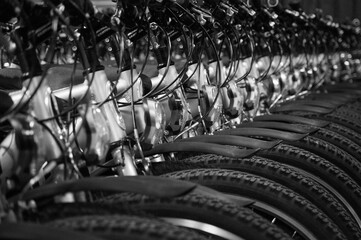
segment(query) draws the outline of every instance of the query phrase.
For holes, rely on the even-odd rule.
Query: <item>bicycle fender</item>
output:
[[[273,107],[275,108],[270,109],[271,113],[285,112],[304,111],[320,114],[328,114],[335,110],[334,109],[319,107],[320,106],[316,106],[304,105],[295,103],[293,104],[289,104],[285,106]]]
[[[222,131],[216,132],[213,134],[222,135],[227,135],[248,136],[254,136],[269,137],[281,140],[290,141],[298,141],[302,139],[307,136],[309,135],[307,134],[293,133],[284,131],[271,129],[261,128],[237,128],[235,129],[227,129]]]
[[[215,154],[227,157],[237,158],[241,158],[250,157],[261,149],[241,149],[230,146],[226,146],[218,144],[201,142],[174,142],[172,143],[167,143],[156,145],[153,149],[144,152],[144,156],[150,156],[158,154],[177,152],[194,152],[210,154]],[[136,154],[136,157],[139,157],[138,154]]]
[[[114,177],[84,178],[82,179],[65,181],[60,183],[43,185],[37,188],[29,190],[22,195],[18,195],[10,199],[11,201],[22,200],[28,200],[54,196],[68,192],[91,191],[101,191],[118,193],[121,192],[129,192],[143,194],[151,196],[168,198],[181,196],[190,192],[198,186],[193,183],[185,181],[181,181],[173,179],[162,178],[154,176],[123,176],[121,177]]]
[[[26,240],[31,240],[35,239],[40,240],[50,240],[48,239],[57,240],[69,239],[76,240],[85,240],[83,239],[92,240],[101,240],[105,239],[90,233],[82,232],[75,231],[52,227],[42,225],[38,224],[32,223],[17,222],[17,223],[4,222],[0,224],[0,239],[15,240],[19,239]]]
[[[282,114],[274,114],[272,115],[268,115],[258,116],[254,118],[254,120],[255,122],[260,121],[275,121],[279,122],[296,123],[302,124],[309,125],[322,128],[325,127],[330,124],[330,122],[322,120],[314,119],[307,118],[299,116]]]
[[[268,121],[262,122],[264,121],[260,121],[254,122],[256,121],[252,122],[246,122],[236,126],[238,127],[236,128],[254,127],[252,128],[263,128],[279,130],[287,131],[297,133],[306,134],[310,134],[316,132],[320,128],[309,125],[299,125],[281,122],[273,121]]]
[[[179,142],[197,142],[214,143],[224,145],[230,145],[258,149],[256,148],[263,149],[268,149],[272,148],[281,142],[280,140],[278,141],[265,141],[257,139],[246,137],[240,136],[218,135],[200,135],[202,136],[197,136],[189,138],[179,140]]]
[[[329,85],[324,88],[329,92],[333,93],[334,92],[350,93],[357,95],[359,95],[361,94],[361,90],[360,90],[356,88],[360,86],[353,85],[355,86],[349,85],[350,86],[344,85],[346,86],[340,85]]]
[[[339,101],[336,103],[330,102],[325,100],[321,100],[315,99],[316,100],[310,99],[300,99],[296,101],[299,104],[312,106],[328,108],[336,108],[341,106],[346,103],[344,102]],[[284,104],[285,106],[289,104],[294,104],[294,102],[290,102],[290,103],[285,102]]]

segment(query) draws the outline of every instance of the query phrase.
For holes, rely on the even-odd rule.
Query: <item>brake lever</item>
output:
[[[190,9],[195,15],[196,13],[196,18],[202,26],[203,24],[204,26],[207,22],[213,23],[214,21],[214,19],[211,13],[207,10],[203,8],[192,3],[190,5]]]

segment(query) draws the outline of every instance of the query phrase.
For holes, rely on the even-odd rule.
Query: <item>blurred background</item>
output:
[[[306,12],[311,13],[317,8],[322,9],[324,13],[333,16],[335,20],[342,20],[346,18],[351,20],[355,18],[361,19],[361,0],[301,0],[301,5],[302,3],[303,8]],[[281,4],[286,4],[293,0],[280,0]]]
[[[283,5],[287,5],[289,1],[290,2],[295,1],[299,2],[300,1],[302,5],[304,10],[309,13],[313,13],[316,8],[319,8],[323,10],[325,14],[333,16],[335,20],[342,20],[346,18],[350,20],[357,18],[361,19],[361,0],[279,0]],[[92,0],[97,6],[101,7],[105,7],[114,6],[114,3],[110,0]]]

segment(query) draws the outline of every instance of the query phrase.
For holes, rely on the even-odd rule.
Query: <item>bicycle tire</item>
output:
[[[346,152],[355,158],[356,160],[361,159],[361,146],[356,143],[347,137],[344,136],[334,131],[328,130],[330,129],[320,128],[319,130],[313,133],[312,132],[312,137],[317,137],[315,138],[321,139],[332,144]]]
[[[277,162],[292,166],[302,170],[323,186],[329,189],[333,189],[333,192],[337,192],[346,198],[347,197],[348,202],[355,212],[360,218],[361,208],[360,204],[361,200],[361,188],[353,179],[342,170],[330,162],[308,151],[292,146],[284,144],[280,144],[271,149],[259,151],[256,155],[269,159],[271,159]]]
[[[66,217],[68,218],[59,219],[46,223],[46,225],[58,228],[63,228],[78,231],[83,231],[94,234],[100,237],[104,237],[106,239],[123,239],[136,240],[140,239],[149,240],[197,240],[208,239],[199,234],[190,230],[178,227],[160,220],[148,218],[143,218],[135,216],[119,215],[84,215],[86,216]]]
[[[255,175],[239,171],[220,169],[208,169],[192,169],[169,173],[162,176],[185,180],[209,187],[227,194],[245,197],[256,201],[255,206],[251,205],[252,208],[257,207],[259,211],[274,214],[282,220],[296,229],[300,235],[307,239],[347,239],[330,218],[309,201],[293,191],[271,180]]]
[[[351,109],[358,112],[361,112],[361,101],[359,101],[361,100],[350,103],[344,105],[345,108]]]
[[[161,217],[176,223],[176,225],[186,223],[193,223],[187,227],[197,226],[206,231],[202,226],[211,227],[215,227],[223,239],[245,239],[250,240],[255,239],[290,239],[290,237],[281,230],[247,208],[240,207],[235,204],[225,202],[213,197],[192,193],[185,196],[169,199],[162,199],[150,197],[138,194],[132,194],[124,193],[109,196],[96,201],[106,204],[127,206],[125,208],[135,208],[144,211],[157,217]],[[210,234],[217,234],[215,231]]]
[[[327,160],[335,165],[341,169],[352,178],[361,186],[361,163],[356,159],[352,156],[336,146],[331,143],[312,136],[308,136],[298,141],[284,141],[284,143],[293,146],[300,148],[315,154]]]
[[[339,107],[332,113],[343,115],[356,121],[359,121],[361,119],[361,115],[360,112],[356,111],[354,110],[356,109],[352,109],[344,107]]]
[[[317,114],[312,112],[297,110],[295,111],[287,111],[282,113],[298,116],[300,116],[313,119],[317,119],[326,121],[338,124],[348,128],[358,133],[361,128],[361,125],[357,123],[351,119],[346,118],[348,117],[343,116],[340,114],[331,113],[327,114]],[[277,113],[278,112],[274,113],[277,114]]]
[[[275,161],[256,156],[249,158],[237,159],[214,155],[202,155],[170,163],[172,165],[179,165],[176,171],[180,171],[183,166],[183,170],[198,168],[220,168],[224,169],[237,170],[253,174],[270,179],[296,192],[310,201],[332,219],[336,223],[349,239],[361,239],[361,231],[359,227],[361,224],[361,220],[347,202],[347,198],[343,197],[338,194],[334,196],[332,192],[329,191],[314,180],[297,169]],[[166,169],[170,172],[172,172],[172,166],[166,168],[154,166],[158,169],[158,174],[164,174]]]
[[[324,120],[339,124],[353,130],[354,131],[358,133],[360,133],[361,125],[344,116],[343,116],[340,114],[330,113],[332,114],[321,115],[308,113],[306,112],[302,113],[307,117],[314,118],[322,120]]]
[[[48,202],[44,204],[37,202],[37,211],[23,211],[23,219],[26,221],[44,223],[52,221],[56,219],[60,219],[78,216],[91,215],[110,215],[114,214],[129,215],[135,215],[141,217],[147,217],[150,216],[141,211],[134,209],[129,209],[125,208],[121,205],[115,206],[110,206],[110,205],[91,202],[80,202],[62,203],[58,203]]]
[[[361,146],[361,134],[360,134],[353,130],[339,124],[335,123],[329,123],[325,128],[325,129],[330,130],[339,134],[349,139],[354,142],[358,145]]]

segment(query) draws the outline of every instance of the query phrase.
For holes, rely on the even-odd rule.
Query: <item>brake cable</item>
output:
[[[273,56],[271,47],[269,41],[264,40],[266,41],[265,42],[267,47],[268,52],[269,50],[270,65],[269,63],[267,68],[263,73],[263,74],[256,79],[256,83],[261,82],[266,78],[268,74],[271,69],[272,64],[274,56]]]
[[[244,32],[246,36],[250,43],[250,47],[251,57],[250,55],[251,60],[249,65],[250,65],[246,72],[242,75],[244,76],[238,77],[239,78],[235,81],[240,81],[246,79],[249,74],[251,73],[255,60],[255,43],[253,38],[246,29],[247,29],[248,25],[246,25],[244,29]],[[243,42],[243,39],[241,39],[239,40]]]
[[[178,7],[187,15],[192,19],[194,23],[198,25],[202,30],[202,31],[206,36],[209,40],[211,44],[212,48],[215,52],[217,52],[216,48],[213,41],[212,40],[211,36],[210,36],[205,28],[196,20],[194,16],[190,13],[182,6],[176,2],[174,4]],[[220,87],[218,84],[217,87],[218,90],[214,100],[210,107],[210,110],[207,111],[205,115],[209,115],[210,112],[216,103],[216,101],[220,94]],[[204,116],[200,117],[202,122],[204,122]],[[198,101],[200,104],[200,96],[198,93]],[[219,57],[216,53],[216,55],[218,62],[220,61],[219,58]],[[220,68],[220,64],[217,64],[217,68]],[[200,105],[198,105],[199,110],[200,109]],[[219,72],[220,74],[220,70],[218,70]],[[200,52],[202,52],[201,50]],[[199,60],[200,62],[200,59]]]
[[[56,11],[56,6],[52,4],[51,0],[46,0],[48,5],[53,9],[54,9],[54,12],[59,18],[69,31],[69,33],[74,40],[78,49],[81,53],[83,61],[86,59],[84,52],[82,52],[83,47],[81,43],[80,43],[75,35],[72,30],[67,20],[62,16],[60,12]],[[85,92],[76,103],[69,108],[63,112],[55,115],[50,118],[41,120],[42,122],[49,121],[62,116],[63,115],[76,109],[79,104],[84,101],[84,100],[87,96],[90,90],[90,87],[94,80],[95,76],[93,73],[91,80],[90,78],[87,88]],[[83,15],[84,19],[89,27],[93,41],[95,41],[95,37],[94,32],[89,21],[86,17],[84,13]],[[71,97],[71,90],[69,93],[69,97]],[[92,66],[93,70],[97,66]],[[71,74],[74,74],[75,68],[73,68],[73,73]],[[72,88],[73,83],[70,87]],[[81,12],[78,8],[77,10]],[[44,76],[45,78],[45,73]]]

